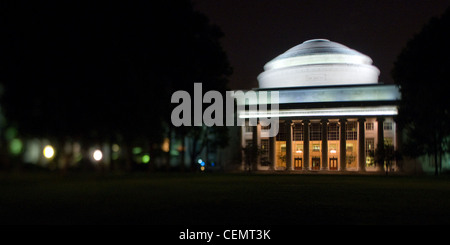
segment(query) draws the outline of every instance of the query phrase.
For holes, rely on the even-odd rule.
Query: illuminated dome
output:
[[[371,84],[378,83],[379,70],[373,65],[371,58],[355,50],[349,48],[341,44],[324,39],[312,39],[304,42],[288,50],[267,63],[264,67],[264,71],[258,76],[259,86],[261,88],[299,87],[310,86],[341,85],[366,84]]]

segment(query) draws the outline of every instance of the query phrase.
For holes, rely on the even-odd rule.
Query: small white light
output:
[[[50,145],[48,145],[44,147],[43,154],[45,158],[49,159],[53,158],[54,154],[54,150],[52,146]]]
[[[337,150],[334,149],[330,150],[330,153],[336,153],[336,151]]]
[[[101,151],[99,150],[95,150],[93,154],[93,156],[94,160],[99,161],[102,159],[103,155]]]

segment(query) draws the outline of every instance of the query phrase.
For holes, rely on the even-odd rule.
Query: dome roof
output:
[[[267,63],[264,67],[265,71],[258,76],[259,84],[261,88],[276,87],[287,87],[310,86],[352,84],[378,83],[379,70],[372,65],[372,59],[365,55],[344,45],[324,39],[312,39],[304,42],[288,50]]]

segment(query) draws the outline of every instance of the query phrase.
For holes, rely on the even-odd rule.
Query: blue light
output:
[[[201,166],[205,166],[205,162],[203,160],[200,164]]]
[[[213,163],[212,161],[211,166],[214,167],[215,165],[214,161]]]

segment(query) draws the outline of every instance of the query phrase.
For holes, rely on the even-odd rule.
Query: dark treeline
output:
[[[436,176],[442,169],[443,160],[450,151],[450,105],[449,101],[450,85],[450,50],[449,46],[450,40],[450,7],[443,14],[432,18],[424,25],[422,29],[409,40],[395,62],[392,73],[395,83],[399,85],[402,95],[402,99],[399,106],[398,122],[406,137],[401,149],[403,155],[410,157],[428,156],[432,157]]]
[[[202,82],[204,90],[225,91],[231,70],[225,53],[219,43],[223,34],[217,26],[211,24],[206,16],[193,10],[192,4],[185,0],[155,2],[151,1],[13,1],[0,2],[0,29],[1,33],[0,58],[0,82],[2,86],[1,107],[5,119],[1,127],[17,127],[22,137],[46,137],[61,143],[67,140],[76,140],[82,142],[120,142],[130,147],[134,144],[145,144],[151,152],[159,148],[164,138],[171,134],[178,138],[182,138],[190,134],[191,128],[174,128],[170,121],[170,113],[174,105],[170,104],[170,95],[177,90],[192,91],[194,82]]]

